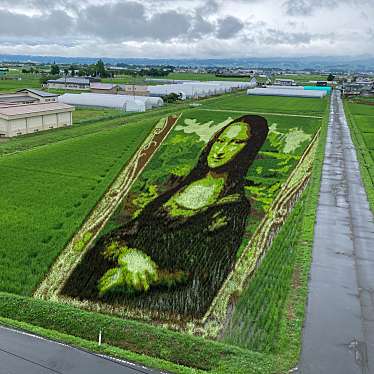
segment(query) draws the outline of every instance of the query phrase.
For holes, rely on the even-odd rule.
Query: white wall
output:
[[[70,117],[70,112],[66,112],[68,113],[59,113],[58,116],[58,127],[63,127],[71,125],[70,121],[71,115]]]
[[[0,136],[8,136],[8,134],[7,121],[5,119],[1,119],[0,117]]]
[[[14,119],[9,121],[4,119],[0,119],[0,133],[4,131],[7,137],[13,137],[18,135],[32,133],[45,130],[48,130],[52,128],[71,126],[72,124],[72,117],[70,112],[62,112],[64,113],[49,114],[34,116],[26,118]],[[7,126],[9,123],[9,133],[7,130]]]

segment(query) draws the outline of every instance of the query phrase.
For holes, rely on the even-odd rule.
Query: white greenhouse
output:
[[[319,91],[305,90],[297,89],[289,88],[291,89],[279,88],[254,88],[247,90],[247,95],[262,96],[281,96],[292,97],[315,98],[321,98],[327,95],[325,91]]]
[[[208,81],[204,82],[198,81],[174,81],[174,83],[154,85],[149,87],[150,95],[153,96],[162,96],[174,93],[182,96],[182,99],[197,98],[201,98],[226,93],[231,92],[236,89],[244,89],[256,87],[257,83],[255,79],[253,79],[249,82],[235,81]]]
[[[142,96],[136,96],[109,94],[83,93],[75,94],[66,93],[58,97],[58,101],[64,103],[77,106],[90,107],[103,107],[120,109],[129,112],[142,112],[163,105],[163,101],[161,98],[157,98]]]

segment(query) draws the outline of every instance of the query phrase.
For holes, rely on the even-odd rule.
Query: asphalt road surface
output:
[[[0,327],[0,374],[155,374],[159,372],[125,361],[115,360],[108,357],[101,356],[63,344],[45,339],[16,330]]]
[[[374,223],[360,175],[359,166],[347,123],[339,93],[334,93],[332,99],[327,145],[324,162],[315,233],[307,312],[303,334],[303,343],[298,372],[302,374],[374,374]]]

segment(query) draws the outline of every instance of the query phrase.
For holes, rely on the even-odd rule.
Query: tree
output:
[[[51,66],[51,72],[50,70],[51,75],[58,75],[60,72],[59,66],[57,64],[53,63]]]
[[[75,75],[75,71],[76,69],[74,65],[71,65],[69,69],[70,69],[71,75],[74,76]]]
[[[177,101],[182,99],[182,95],[181,94],[172,93],[162,96],[163,101],[166,103],[173,103],[177,102]]]
[[[95,74],[96,76],[105,77],[107,76],[107,74],[104,63],[101,59],[99,60],[98,60],[95,66],[95,70],[96,74]]]
[[[64,75],[68,75],[69,73],[69,69],[68,68],[64,68]]]
[[[330,73],[328,77],[327,76],[327,81],[332,81],[336,78],[335,77],[334,75]]]

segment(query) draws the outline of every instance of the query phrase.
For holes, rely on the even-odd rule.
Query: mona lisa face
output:
[[[211,168],[215,168],[220,167],[224,165],[235,157],[245,146],[250,137],[250,131],[247,124],[242,122],[237,122],[229,126],[222,132],[218,138],[214,143],[209,153],[207,158],[208,166]]]

